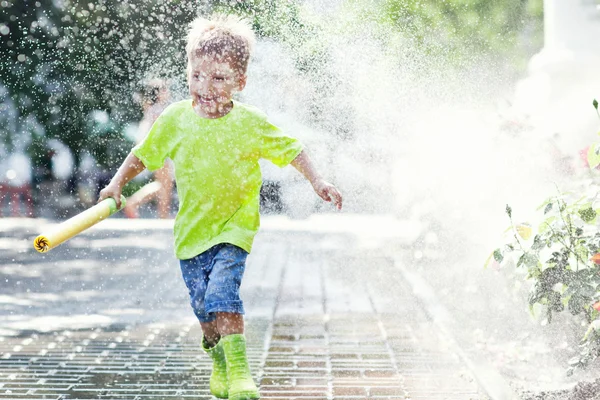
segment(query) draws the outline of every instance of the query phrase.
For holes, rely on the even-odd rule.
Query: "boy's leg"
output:
[[[200,322],[203,334],[204,339],[206,343],[209,347],[213,347],[218,343],[221,337],[219,333],[218,327],[217,320],[210,322]]]
[[[209,384],[211,393],[218,398],[228,398],[228,386],[226,361],[222,345],[219,341],[220,337],[216,320],[216,316],[206,312],[204,299],[206,292],[209,276],[212,266],[212,260],[214,251],[208,251],[188,260],[181,260],[180,265],[184,281],[189,290],[191,305],[201,325],[203,333],[201,348],[210,356],[213,361],[213,367]]]
[[[210,356],[213,361],[213,366],[209,384],[210,390],[213,395],[218,398],[229,398],[229,387],[227,371],[226,359],[217,326],[216,320],[211,322],[200,322],[203,331],[202,346],[203,350]]]
[[[246,260],[248,253],[236,246],[225,244],[214,257],[205,298],[206,310],[212,313],[216,313],[217,326],[226,359],[229,388],[229,400],[238,400],[259,399],[260,395],[252,377],[247,358],[246,349],[246,341],[244,336],[243,305],[239,295],[239,290],[245,267]]]
[[[244,334],[244,322],[243,315],[238,313],[220,312],[216,312],[217,317],[216,322],[217,328],[217,332],[220,336],[224,336],[234,334]]]

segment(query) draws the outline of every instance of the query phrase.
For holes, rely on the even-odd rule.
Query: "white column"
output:
[[[595,0],[544,0],[544,28],[545,50],[551,51],[556,50],[560,51],[565,50],[575,53],[584,52],[593,52],[600,51],[600,11]]]
[[[600,74],[600,11],[595,0],[544,0],[544,37],[545,41],[543,49],[530,60],[528,76],[517,83],[513,104],[517,110],[530,117],[530,121],[544,135],[560,134],[555,144],[566,154],[575,154],[595,139],[599,123],[591,101],[599,96]]]

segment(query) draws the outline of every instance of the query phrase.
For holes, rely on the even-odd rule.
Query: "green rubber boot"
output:
[[[259,399],[260,395],[251,375],[250,369],[248,364],[246,352],[246,341],[244,335],[240,334],[233,334],[222,337],[221,341],[225,355],[227,367],[227,376],[229,384],[229,400],[242,400]]]
[[[228,382],[226,360],[223,348],[222,341],[220,341],[214,346],[210,348],[207,346],[204,336],[202,342],[202,349],[210,356],[213,361],[213,366],[209,385],[210,391],[216,398],[227,399],[229,394],[228,387]]]

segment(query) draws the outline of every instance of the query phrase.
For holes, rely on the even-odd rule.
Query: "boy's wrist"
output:
[[[319,177],[315,177],[311,182],[312,186],[316,188],[322,186],[325,182],[325,181],[322,177],[318,176]]]
[[[110,181],[109,186],[113,188],[114,189],[121,191],[124,185],[122,183],[120,179],[112,178],[114,179]]]

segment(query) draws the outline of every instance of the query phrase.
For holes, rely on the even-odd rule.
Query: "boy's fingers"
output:
[[[119,209],[121,208],[121,201],[120,196],[112,195],[108,195],[101,193],[100,194],[97,203],[99,203],[104,200],[108,198],[112,198],[115,202],[118,210]]]
[[[327,189],[325,189],[316,193],[325,201],[331,201],[331,197],[330,197],[328,192]]]
[[[341,209],[342,199],[341,195],[337,189],[336,188],[332,188],[331,191],[331,196],[330,196],[333,200],[334,204],[336,205],[338,209]]]
[[[112,198],[115,202],[118,210],[119,209],[121,208],[121,201],[120,196],[118,196],[113,194],[106,197],[107,198]]]
[[[336,207],[340,210],[341,210],[342,206],[342,197],[338,190],[333,187],[326,190],[324,198],[326,201],[333,202]]]
[[[341,210],[342,208],[342,197],[340,193],[336,190],[333,192],[334,202],[338,209]]]

